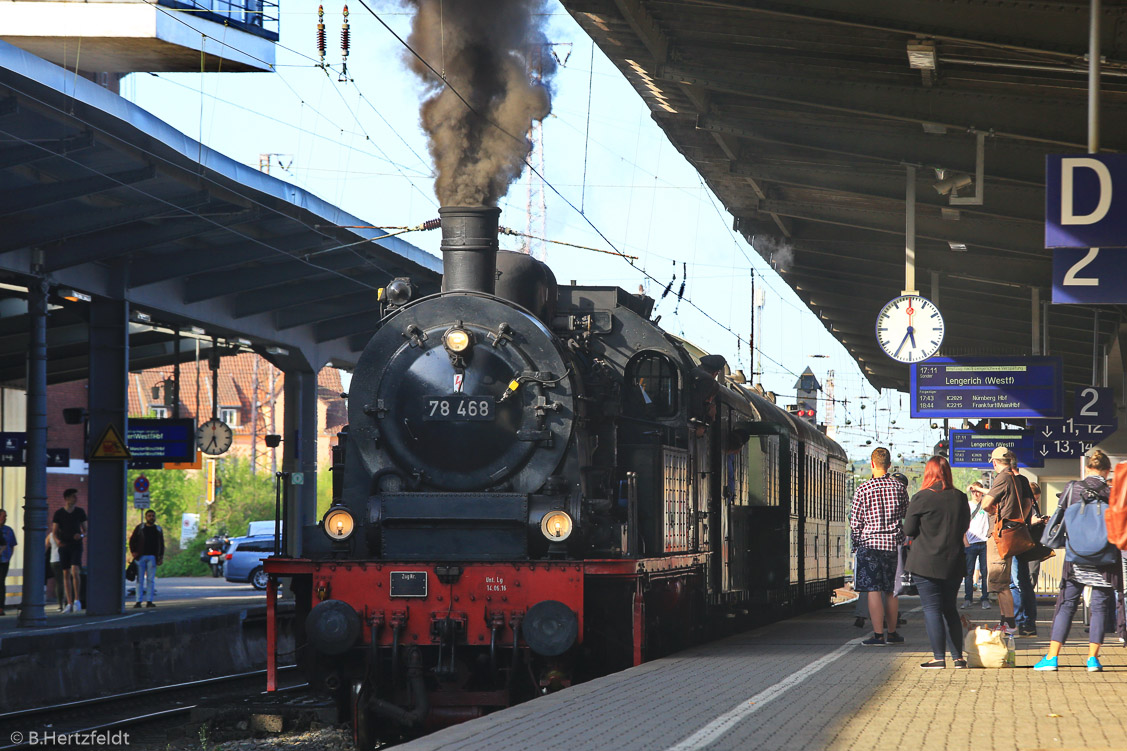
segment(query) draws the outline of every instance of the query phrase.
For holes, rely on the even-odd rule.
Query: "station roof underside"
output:
[[[1049,300],[1052,254],[1044,248],[1044,158],[1047,153],[1086,153],[1089,2],[1017,3],[970,0],[793,0],[561,0],[646,101],[656,122],[726,205],[738,229],[769,261],[772,250],[789,246],[791,259],[775,254],[776,267],[787,282],[853,356],[874,386],[908,390],[909,369],[881,353],[873,329],[880,307],[904,289],[906,165],[917,165],[917,290],[930,297],[933,274],[938,274],[938,303],[947,323],[942,355],[1032,353],[1033,288]],[[1106,152],[1127,149],[1127,6],[1105,0],[1102,18],[1102,147]],[[1057,305],[1048,314],[1048,353],[1064,357],[1066,384],[1091,384],[1095,308]],[[983,205],[952,205],[932,187],[942,173],[975,176],[977,133],[985,133]],[[1121,306],[1101,307],[1100,337],[1105,344],[1118,333]],[[934,69],[910,67],[909,47],[923,41],[923,60],[934,59]]]
[[[298,188],[210,150],[114,93],[12,46],[0,44],[0,284],[0,383],[23,379],[28,325],[26,297],[20,290],[40,267],[53,283],[90,294],[128,300],[133,310],[151,315],[151,324],[131,323],[131,369],[170,364],[174,358],[174,331],[194,326],[231,343],[241,338],[259,352],[281,348],[314,369],[330,363],[347,368],[354,364],[378,321],[377,289],[396,276],[410,276],[424,292],[438,291],[441,260],[396,237],[372,240],[387,233],[377,229],[344,229],[369,224]],[[48,323],[48,379],[54,382],[86,377],[87,317],[84,306],[60,300]],[[196,351],[191,339],[182,342],[182,360]]]

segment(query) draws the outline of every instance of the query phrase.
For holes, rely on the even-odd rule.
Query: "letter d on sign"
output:
[[[1094,224],[1104,219],[1110,208],[1112,200],[1112,180],[1110,172],[1105,164],[1096,159],[1079,157],[1061,158],[1061,225],[1087,225]],[[1096,207],[1090,214],[1078,216],[1073,213],[1073,191],[1074,187],[1073,172],[1077,168],[1085,168],[1093,170],[1098,177],[1100,186],[1099,201]]]

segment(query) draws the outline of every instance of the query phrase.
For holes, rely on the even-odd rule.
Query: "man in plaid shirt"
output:
[[[888,473],[892,462],[887,448],[879,447],[872,452],[871,463],[873,478],[863,483],[856,489],[852,503],[850,518],[851,543],[856,555],[856,569],[854,573],[854,588],[859,592],[867,592],[870,617],[874,627],[874,636],[861,643],[870,646],[883,646],[889,643],[900,643],[904,640],[896,631],[898,619],[898,601],[893,592],[898,560],[898,551],[904,540],[902,525],[908,503],[908,497],[904,485]]]

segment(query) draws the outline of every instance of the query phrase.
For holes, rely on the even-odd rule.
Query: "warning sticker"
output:
[[[106,428],[102,435],[93,445],[93,449],[90,458],[92,460],[128,460],[131,455],[120,433],[111,423]]]

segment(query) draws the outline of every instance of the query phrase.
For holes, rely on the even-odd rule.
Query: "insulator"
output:
[[[319,6],[318,11],[318,19],[316,39],[317,43],[317,47],[321,60],[322,66],[324,63],[324,59],[326,52],[326,35],[324,23],[324,15],[323,6]]]
[[[350,43],[350,29],[347,21],[343,26],[341,32],[341,40],[342,56],[347,57],[349,53]]]
[[[431,230],[440,228],[441,224],[441,219],[436,218],[436,219],[427,220],[421,225],[423,230]]]

